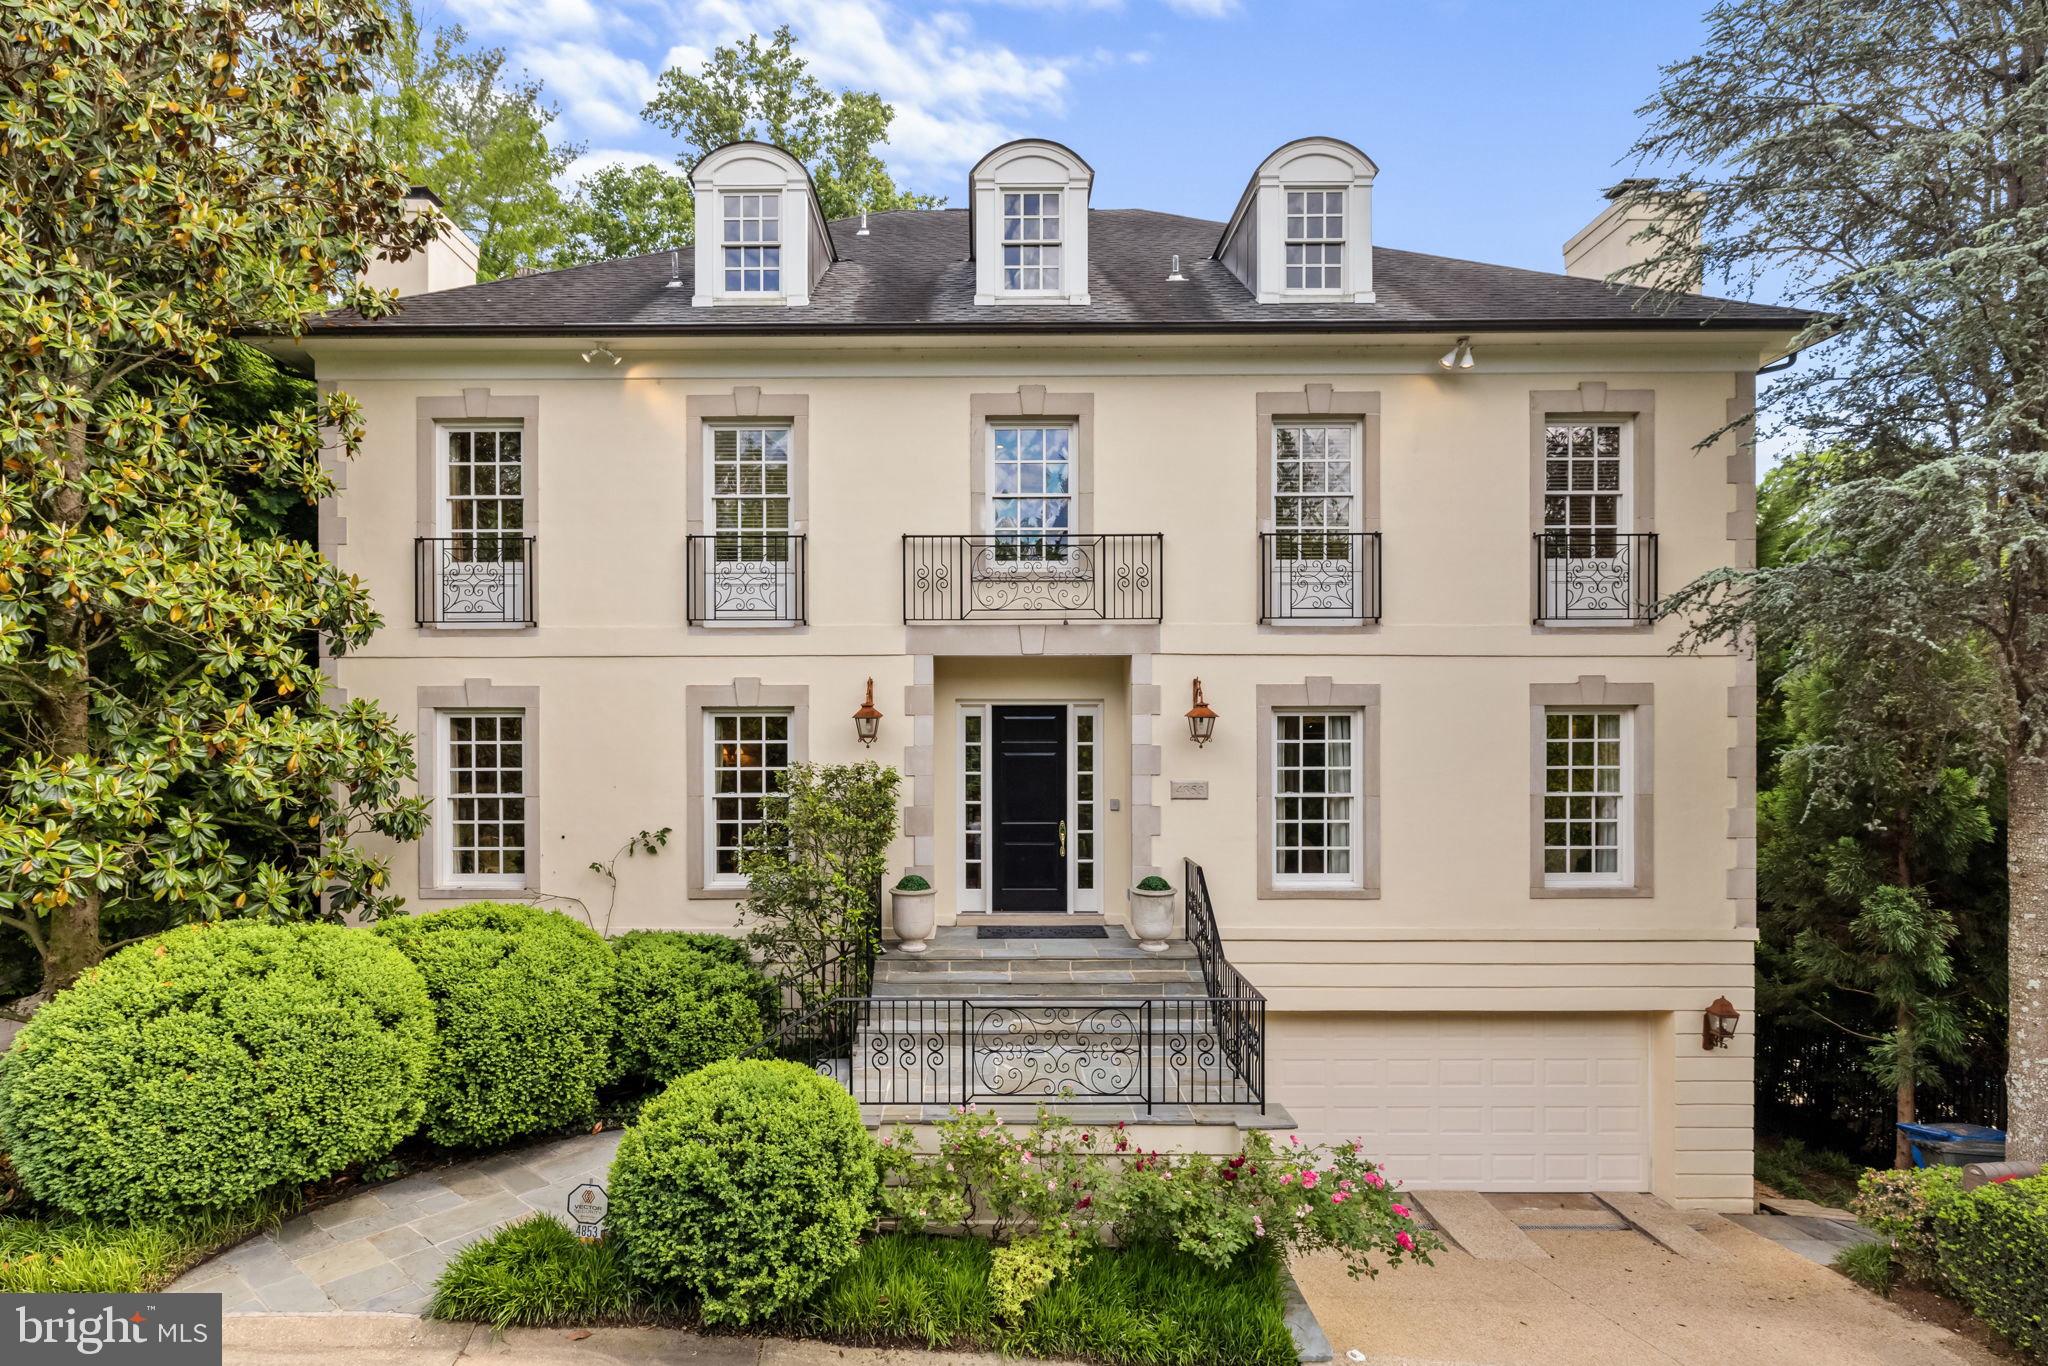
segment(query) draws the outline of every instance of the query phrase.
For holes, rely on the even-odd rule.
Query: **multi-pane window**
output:
[[[984,867],[984,820],[985,816],[984,779],[985,772],[984,713],[977,708],[962,712],[962,732],[963,886],[976,891],[983,887]]]
[[[450,881],[520,886],[525,880],[528,843],[525,773],[525,716],[520,711],[444,713],[447,871]]]
[[[780,291],[781,218],[779,192],[724,194],[722,243],[726,291],[742,293],[776,293]]]
[[[1626,485],[1624,460],[1625,424],[1620,422],[1582,422],[1554,421],[1547,424],[1545,442],[1544,528],[1548,540],[1563,542],[1554,552],[1579,557],[1607,557],[1615,554],[1617,533],[1624,528]]]
[[[1334,290],[1342,287],[1344,224],[1344,190],[1292,190],[1286,191],[1285,282],[1288,289]]]
[[[1543,816],[1545,879],[1564,883],[1621,881],[1626,875],[1624,753],[1627,726],[1625,714],[1610,710],[1550,710],[1545,714]]]
[[[711,834],[714,876],[727,882],[741,878],[741,854],[751,834],[770,822],[769,797],[779,791],[780,777],[790,763],[790,715],[786,712],[739,711],[710,713],[711,743],[708,748]]]
[[[1005,289],[1026,292],[1059,290],[1061,286],[1061,194],[1056,191],[1005,192],[1003,199],[1003,277]]]
[[[1356,826],[1354,810],[1357,784],[1355,735],[1359,718],[1354,711],[1331,712],[1281,712],[1274,714],[1275,736],[1272,830],[1275,875],[1279,878],[1339,882],[1355,882]]]
[[[787,425],[762,426],[720,426],[710,429],[713,515],[719,560],[781,561],[787,558],[791,495],[790,466],[791,430]]]
[[[1355,425],[1284,423],[1275,425],[1273,466],[1276,555],[1287,560],[1327,560],[1348,558],[1350,548],[1348,533],[1355,527],[1354,453],[1358,444]]]
[[[491,561],[515,559],[525,528],[522,429],[518,426],[460,427],[445,429],[445,491],[446,530],[458,543],[458,557]]]
[[[1065,558],[1070,525],[1072,428],[1065,426],[1029,426],[1002,424],[991,428],[992,455],[991,516],[1000,560],[1029,561]]]
[[[1075,887],[1085,892],[1096,887],[1097,778],[1096,767],[1096,715],[1089,710],[1078,710],[1074,713],[1076,786],[1075,793],[1075,824],[1076,836],[1074,850]]]

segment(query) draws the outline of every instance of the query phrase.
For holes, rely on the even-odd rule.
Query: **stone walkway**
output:
[[[459,1251],[498,1228],[538,1210],[565,1220],[568,1192],[587,1181],[604,1182],[623,1131],[610,1130],[456,1165],[376,1187],[293,1219],[185,1273],[169,1289],[221,1294],[225,1313],[302,1313],[326,1311],[387,1311],[416,1314],[426,1309],[441,1270]]]

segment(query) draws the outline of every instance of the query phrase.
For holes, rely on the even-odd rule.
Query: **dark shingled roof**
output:
[[[671,256],[663,252],[407,297],[401,314],[372,322],[342,311],[314,323],[312,334],[495,334],[778,333],[1383,331],[1388,332],[1634,328],[1799,329],[1809,316],[1795,310],[1690,295],[1669,308],[1637,305],[1644,292],[1589,280],[1374,247],[1375,303],[1261,303],[1212,255],[1222,224],[1144,210],[1090,210],[1090,305],[976,307],[973,264],[967,254],[966,209],[876,212],[864,238],[852,221],[833,225],[839,254],[804,307],[692,306],[693,253],[681,252],[683,287],[669,290]],[[1186,282],[1168,282],[1170,256],[1179,253]]]

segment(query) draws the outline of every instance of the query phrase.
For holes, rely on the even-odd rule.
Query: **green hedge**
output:
[[[598,1088],[611,1076],[613,956],[602,936],[562,914],[523,904],[479,903],[383,922],[375,930],[417,964],[433,1000],[441,1038],[427,1093],[427,1134],[439,1145],[458,1148],[487,1146],[588,1121],[595,1114]]]
[[[421,974],[386,942],[364,932],[332,926],[233,922],[181,928],[118,951],[39,1011],[0,1060],[0,1139],[26,1187],[42,1201],[80,1215],[131,1219],[237,1209],[271,1188],[316,1180],[385,1154],[419,1125],[434,1046],[434,1016]]]
[[[1934,1213],[1935,1246],[1941,1273],[1951,1289],[1978,1315],[2024,1351],[2048,1357],[2048,1176],[1983,1186],[1964,1196],[1941,1203]]]
[[[613,1010],[617,1034],[614,1064],[620,1076],[660,1086],[704,1065],[745,1054],[761,1043],[773,1008],[773,984],[745,962],[744,947],[728,936],[637,930],[612,942],[618,966]]]
[[[860,1236],[870,1227],[877,1180],[875,1147],[846,1088],[793,1063],[727,1060],[690,1074],[649,1103],[621,1143],[609,1177],[610,1223],[627,1265],[641,1281],[659,1291],[696,1294],[706,1322],[751,1324],[800,1304],[857,1255]]]

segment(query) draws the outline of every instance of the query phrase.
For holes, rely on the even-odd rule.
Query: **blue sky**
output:
[[[1416,0],[1277,4],[1243,0],[781,0],[424,0],[423,19],[464,24],[475,41],[505,47],[562,109],[560,132],[590,149],[585,162],[671,159],[669,138],[637,115],[663,66],[695,68],[712,46],[789,21],[817,75],[830,85],[874,88],[899,108],[889,156],[902,181],[961,203],[966,170],[981,152],[1014,135],[1045,135],[1069,143],[1097,168],[1095,203],[1224,217],[1258,160],[1284,140],[1315,132],[1351,139],[1378,162],[1374,238],[1385,245],[1557,271],[1562,241],[1595,214],[1639,125],[1634,110],[1656,85],[1659,66],[1697,48],[1705,0]]]

